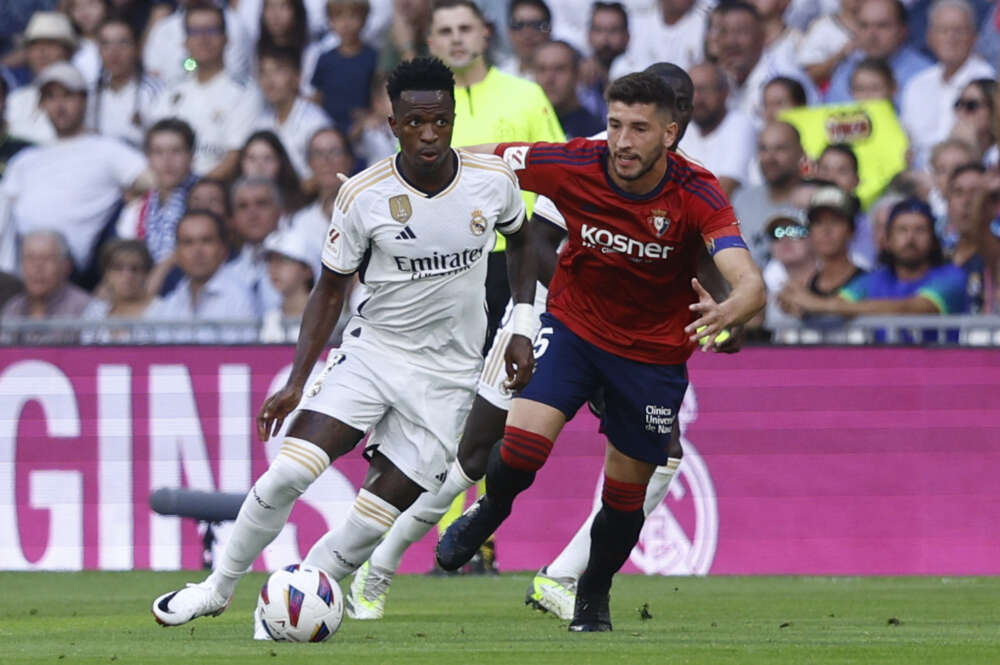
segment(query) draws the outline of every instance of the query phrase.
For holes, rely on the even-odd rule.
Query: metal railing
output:
[[[265,327],[258,319],[196,321],[108,319],[104,320],[53,319],[44,321],[12,320],[0,322],[0,345],[57,345],[68,346],[113,345],[288,344],[296,341],[300,323],[299,319],[284,319],[277,330],[273,325]],[[778,327],[773,332],[771,344],[789,346],[834,345],[953,345],[976,347],[1000,347],[1000,315],[964,315],[960,316],[868,316],[851,319],[810,319],[799,325]]]

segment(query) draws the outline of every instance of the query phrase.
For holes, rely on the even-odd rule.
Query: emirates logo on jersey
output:
[[[668,229],[671,223],[666,210],[653,209],[647,219],[654,231],[658,236],[662,236]]]

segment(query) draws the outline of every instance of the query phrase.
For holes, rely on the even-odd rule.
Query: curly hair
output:
[[[402,62],[393,69],[388,76],[386,86],[390,100],[395,104],[404,90],[413,90],[446,91],[454,101],[454,74],[439,58],[424,56]]]

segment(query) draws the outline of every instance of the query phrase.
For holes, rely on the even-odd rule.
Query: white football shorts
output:
[[[505,357],[506,349],[512,335],[511,329],[512,325],[511,316],[513,302],[509,301],[500,326],[495,333],[493,343],[484,362],[483,368],[479,378],[477,394],[494,406],[505,411],[509,411],[513,397],[511,393],[504,385],[507,380]],[[532,339],[541,323],[536,319],[545,311],[545,292],[540,298],[536,297],[535,307],[536,321],[536,327]],[[545,291],[543,285],[539,284],[535,289]]]
[[[468,372],[449,374],[425,369],[407,362],[406,358],[373,345],[344,340],[342,348],[331,350],[325,367],[318,378],[308,387],[298,408],[325,414],[361,431],[370,433],[366,446],[367,453],[376,448],[409,478],[428,491],[435,492],[440,488],[454,458],[475,393],[477,373]]]

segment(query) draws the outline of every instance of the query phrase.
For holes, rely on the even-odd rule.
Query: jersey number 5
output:
[[[555,330],[551,327],[542,327],[538,332],[535,338],[533,347],[534,355],[536,359],[544,355],[549,345],[549,341],[548,336],[552,334]]]

